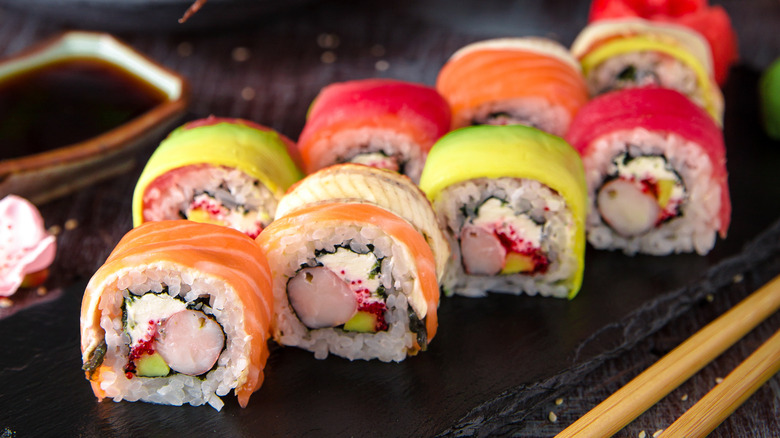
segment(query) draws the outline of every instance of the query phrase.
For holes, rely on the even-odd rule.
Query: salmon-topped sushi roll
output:
[[[182,219],[222,225],[239,230],[253,238],[273,219],[277,203],[287,188],[303,176],[293,160],[296,149],[292,141],[269,128],[246,120],[211,117],[187,123],[170,133],[154,152],[145,167],[136,185],[133,198],[133,222],[135,226],[150,221]]]
[[[429,149],[433,143],[449,130],[451,115],[448,104],[435,89],[422,84],[391,79],[365,79],[335,83],[324,87],[312,102],[308,111],[305,124],[297,142],[304,171],[308,174],[333,164],[351,162],[392,170],[406,175],[417,183]]]
[[[715,81],[710,50],[706,41],[700,34],[686,27],[668,23],[660,23],[636,18],[597,21],[586,26],[572,44],[571,52],[580,61],[591,95],[596,96],[610,91],[627,88],[651,86],[673,89],[685,95],[712,116],[718,123],[722,125],[724,102],[720,89]]]
[[[273,276],[275,304],[274,337],[280,344],[299,347],[313,352],[316,358],[323,359],[331,354],[350,359],[400,361],[427,348],[437,331],[437,309],[439,301],[436,260],[430,241],[411,222],[372,200],[354,199],[326,200],[295,206],[278,218],[256,238],[268,255]],[[294,196],[300,199],[307,194],[293,191]],[[381,193],[383,188],[376,188],[376,193]]]
[[[442,228],[446,230],[453,255],[443,281],[444,292],[468,296],[485,296],[488,291],[573,298],[580,289],[584,267],[586,190],[582,161],[576,151],[562,139],[534,128],[521,125],[499,126],[483,125],[458,129],[444,136],[432,149],[421,179],[421,187],[433,204]]]
[[[538,37],[492,39],[469,44],[454,53],[443,67],[438,75],[436,87],[449,103],[453,114],[453,128],[485,124],[497,125],[516,124],[531,126],[559,136],[564,135],[573,117],[581,106],[587,102],[588,94],[579,63],[564,46],[553,40]]]
[[[246,407],[251,394],[262,385],[263,369],[269,354],[268,345],[273,304],[270,272],[264,253],[251,238],[235,230],[222,226],[177,220],[145,223],[127,233],[89,281],[84,294],[81,311],[81,344],[83,367],[97,397],[175,405],[201,405],[207,403],[219,410],[224,404],[220,398],[233,389],[241,406]]]
[[[725,239],[730,221],[731,206],[727,179],[726,154],[722,131],[705,112],[677,91],[660,88],[638,88],[612,92],[596,98],[583,108],[575,119],[567,138],[582,156],[586,172],[590,202],[587,224],[588,241],[598,249],[619,249],[628,254],[643,253],[658,255],[685,252],[708,253],[713,247],[718,234]]]

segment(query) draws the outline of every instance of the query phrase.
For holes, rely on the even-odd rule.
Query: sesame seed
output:
[[[234,61],[238,62],[242,62],[247,61],[250,57],[250,50],[245,47],[235,47],[231,53],[231,57]]]
[[[3,297],[4,298],[0,298],[0,308],[7,308],[13,305],[13,301],[11,299]]]
[[[639,432],[638,437],[639,438],[646,438],[646,432],[643,430]]]
[[[249,86],[245,86],[241,91],[241,98],[246,101],[248,101],[253,100],[256,94],[255,89]]]
[[[55,236],[59,235],[62,230],[62,228],[58,225],[54,225],[52,226],[47,229],[48,233],[54,236]]]
[[[328,33],[323,33],[317,36],[317,43],[320,48],[327,49],[332,49],[338,47],[340,43],[340,39],[337,35]]]
[[[733,283],[741,283],[744,279],[744,278],[743,274],[736,274],[733,278]]]
[[[331,64],[335,62],[336,60],[336,55],[334,52],[330,51],[326,51],[322,53],[321,58],[321,62],[327,64]]]
[[[187,42],[181,42],[177,47],[177,53],[180,57],[184,58],[190,56],[193,52],[193,46],[191,43]]]
[[[39,296],[43,296],[47,294],[48,292],[47,288],[44,286],[39,286],[36,290],[37,295]]]
[[[557,422],[557,415],[552,411],[550,411],[548,415],[548,420],[553,423]]]
[[[716,384],[718,384],[722,383],[724,379],[721,377],[717,377],[715,380]]]
[[[559,406],[563,404],[563,399],[561,398],[557,398],[555,401],[555,405]]]
[[[390,65],[386,60],[380,60],[375,63],[375,69],[379,71],[385,71],[389,69]]]
[[[69,231],[74,229],[78,227],[78,220],[74,219],[69,219],[65,222],[64,226],[65,230]]]
[[[663,433],[663,429],[660,429],[656,431],[652,434],[653,438],[657,438],[659,436]]]
[[[385,47],[379,44],[376,44],[371,47],[369,52],[372,56],[379,57],[383,56],[386,52],[386,51]]]
[[[714,300],[714,295],[712,294],[707,294],[706,299],[709,302],[713,302]]]
[[[683,401],[687,401],[688,399],[688,394],[684,394],[684,396],[683,394],[680,400]]]

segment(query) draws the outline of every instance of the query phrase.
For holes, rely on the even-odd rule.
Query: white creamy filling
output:
[[[174,314],[186,309],[186,303],[165,293],[156,294],[154,293],[148,293],[139,297],[126,300],[125,313],[126,311],[126,330],[131,339],[131,349],[141,341],[146,340],[153,334],[153,329],[159,321],[169,317]],[[155,324],[148,324],[152,320]]]
[[[646,155],[635,157],[629,160],[625,159],[626,155],[622,154],[613,160],[608,170],[608,174],[616,175],[625,179],[638,181],[647,180],[655,182],[666,180],[674,181],[674,185],[671,192],[669,199],[673,201],[681,200],[685,194],[685,190],[678,176],[663,157],[655,155]]]
[[[373,253],[359,254],[348,249],[339,247],[334,253],[324,254],[318,257],[318,261],[335,273],[343,280],[348,283],[353,291],[368,290],[372,295],[376,292],[381,284],[380,274],[371,275],[378,262],[377,258]]]
[[[520,237],[529,246],[533,248],[538,248],[541,246],[542,234],[542,225],[538,224],[525,214],[517,214],[510,205],[496,198],[489,198],[477,209],[477,217],[471,221],[474,225],[489,229],[491,228],[495,231],[505,231],[507,235],[514,235]],[[507,231],[514,231],[514,233],[506,232]]]

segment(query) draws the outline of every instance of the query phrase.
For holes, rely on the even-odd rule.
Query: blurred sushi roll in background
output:
[[[181,219],[224,225],[241,231],[254,239],[273,218],[277,204],[287,188],[303,176],[292,158],[296,152],[293,142],[271,129],[245,120],[210,117],[188,123],[171,132],[150,157],[136,185],[133,198],[133,219],[134,227],[149,221]]]
[[[452,109],[453,128],[484,124],[495,125],[518,124],[535,127],[558,136],[564,135],[574,115],[588,99],[588,93],[579,63],[566,48],[554,40],[536,37],[490,39],[470,44],[453,53],[438,75],[436,88],[448,101]]]
[[[738,49],[737,36],[727,12],[721,5],[709,5],[709,0],[592,0],[588,18],[590,22],[602,20],[635,17],[663,23],[672,23],[689,28],[701,34],[708,41],[713,62],[714,77],[719,85],[723,85],[727,80],[730,67],[738,60]]]
[[[677,91],[650,87],[615,91],[596,98],[583,108],[573,122],[566,139],[581,153],[586,172],[590,202],[587,224],[589,242],[598,249],[619,249],[627,254],[644,253],[658,255],[686,252],[705,254],[713,248],[718,234],[725,239],[730,221],[731,205],[727,181],[726,156],[723,135],[717,124],[701,109]]]
[[[483,125],[458,129],[446,135],[432,148],[419,185],[432,202],[440,222],[448,237],[453,255],[443,281],[444,293],[470,296],[485,296],[488,291],[573,298],[580,289],[584,268],[586,199],[587,193],[582,161],[576,151],[561,138],[524,125],[498,126]]]
[[[303,168],[307,174],[333,164],[351,162],[392,170],[406,175],[417,183],[429,149],[435,141],[450,129],[451,113],[446,101],[431,87],[415,83],[390,79],[363,79],[331,84],[323,88],[310,105],[304,127],[299,137],[298,146]]]
[[[106,261],[91,278],[84,293],[81,312],[81,344],[83,367],[97,397],[175,405],[201,405],[207,403],[219,410],[224,405],[220,398],[233,389],[241,406],[245,408],[251,394],[262,385],[263,369],[267,359],[272,307],[271,276],[265,256],[256,242],[238,231],[221,226],[177,220],[146,223],[133,229],[122,238]]]
[[[614,90],[646,86],[655,86],[677,90],[704,109],[721,125],[723,120],[724,102],[720,89],[715,81],[710,49],[706,40],[698,33],[688,28],[669,23],[659,23],[637,18],[596,21],[586,26],[572,44],[571,52],[580,61],[590,93],[595,96]]]

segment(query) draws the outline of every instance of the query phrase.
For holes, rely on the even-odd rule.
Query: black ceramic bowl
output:
[[[242,25],[246,25],[259,18],[311,2],[313,0],[208,0],[201,10],[184,23],[177,22],[195,0],[0,0],[0,6],[9,10],[28,12],[61,23],[83,29],[109,31],[183,32]]]

